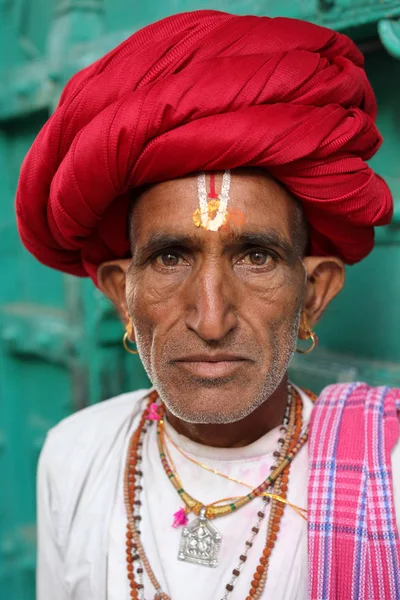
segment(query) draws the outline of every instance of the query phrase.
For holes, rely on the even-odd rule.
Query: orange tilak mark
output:
[[[238,209],[233,208],[227,212],[226,223],[221,226],[220,231],[224,231],[226,232],[230,231],[232,227],[239,228],[244,224],[245,220],[244,214]]]

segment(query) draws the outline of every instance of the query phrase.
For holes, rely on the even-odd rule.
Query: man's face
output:
[[[194,423],[227,423],[243,419],[270,397],[281,382],[295,348],[305,285],[305,273],[296,233],[298,222],[295,203],[282,187],[259,170],[233,171],[228,209],[233,208],[244,215],[243,224],[215,232],[195,227],[192,214],[198,208],[197,175],[149,187],[136,201],[132,216],[132,262],[127,273],[127,304],[134,325],[136,341],[145,369],[168,409],[183,420]],[[222,174],[216,174],[216,188],[220,191]]]

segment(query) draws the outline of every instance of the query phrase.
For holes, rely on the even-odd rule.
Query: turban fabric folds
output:
[[[75,75],[65,88],[56,111],[42,129],[26,157],[21,170],[16,202],[19,231],[24,244],[41,262],[65,272],[81,276],[89,275],[96,283],[96,271],[100,262],[130,256],[127,228],[128,210],[133,187],[168,180],[201,170],[220,170],[254,165],[265,169],[302,202],[310,226],[311,253],[319,255],[335,254],[351,265],[370,253],[374,242],[374,226],[390,223],[393,202],[386,183],[366,164],[382,143],[375,123],[376,101],[363,67],[363,56],[346,36],[322,27],[293,19],[229,15],[211,10],[175,15],[142,29],[92,65]]]

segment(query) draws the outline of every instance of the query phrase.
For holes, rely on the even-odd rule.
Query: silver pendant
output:
[[[179,560],[208,567],[218,567],[218,555],[222,538],[217,528],[205,517],[206,509],[202,508],[198,519],[183,528],[178,556]]]

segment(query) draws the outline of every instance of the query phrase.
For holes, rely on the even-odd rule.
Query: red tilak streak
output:
[[[208,195],[209,198],[216,199],[218,198],[218,194],[216,193],[215,186],[215,174],[211,174],[210,177],[210,191]]]

